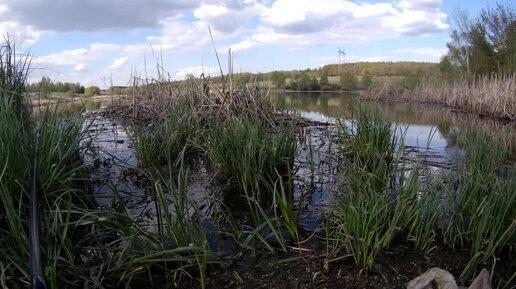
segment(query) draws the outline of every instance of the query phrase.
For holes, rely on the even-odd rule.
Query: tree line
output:
[[[453,16],[454,22],[454,28],[451,34],[451,40],[447,45],[449,50],[447,55],[442,58],[440,65],[440,71],[447,78],[465,77],[472,78],[483,75],[502,74],[510,75],[516,73],[516,11],[514,6],[507,6],[498,4],[493,8],[483,8],[475,19],[470,19],[466,11],[460,10],[456,10]]]
[[[370,87],[373,83],[373,78],[386,77],[403,77],[408,82],[412,83],[427,76],[433,75],[439,71],[439,65],[435,63],[417,62],[357,62],[359,63],[334,64],[326,65],[317,69],[313,69],[286,71],[275,71],[256,75],[257,81],[270,81],[274,87],[281,88],[305,91],[326,90],[344,90],[365,89]]]
[[[54,82],[48,77],[41,77],[43,78],[39,81],[31,84],[27,86],[28,92],[37,93],[41,95],[46,96],[50,93],[54,92],[63,93],[67,96],[72,97],[77,94],[83,94],[87,96],[101,95],[101,89],[97,86],[90,86],[86,88],[79,83],[63,82]]]

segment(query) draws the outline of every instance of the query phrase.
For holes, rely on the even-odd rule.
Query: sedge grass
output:
[[[14,67],[1,66],[0,99],[0,203],[0,249],[2,256],[0,267],[0,284],[5,288],[17,288],[12,279],[28,284],[31,276],[28,227],[31,180],[30,174],[34,168],[37,173],[37,185],[41,215],[39,227],[41,231],[41,249],[45,275],[50,288],[110,288],[135,284],[157,284],[161,281],[153,276],[154,272],[175,272],[178,277],[188,273],[186,268],[200,268],[201,283],[204,284],[206,263],[208,259],[206,243],[196,243],[203,239],[190,228],[199,228],[195,220],[184,218],[175,218],[172,223],[165,223],[169,228],[166,238],[158,234],[148,232],[128,214],[98,209],[83,183],[87,178],[81,160],[81,154],[87,129],[82,118],[66,116],[54,110],[47,110],[31,117],[21,111],[27,109],[19,104],[25,103],[22,95],[24,83],[17,83],[19,90],[15,90],[9,81],[16,82],[24,78],[5,79],[13,75],[13,71],[27,72],[16,66],[11,57],[8,63]]]
[[[391,208],[389,198],[389,180],[393,173],[392,167],[384,161],[386,156],[392,157],[395,146],[392,124],[383,122],[369,112],[361,111],[358,117],[349,129],[342,121],[340,125],[340,141],[345,155],[350,156],[347,172],[344,177],[344,185],[347,191],[337,196],[336,204],[332,211],[329,224],[334,234],[335,245],[338,249],[332,251],[337,255],[348,254],[352,256],[357,266],[367,270],[371,269],[378,253],[388,245],[394,236],[394,230],[397,226],[396,222],[391,222]]]
[[[502,144],[489,140],[482,134],[477,132],[470,136],[466,145],[466,155],[464,169],[458,173],[459,182],[457,190],[449,193],[448,202],[453,205],[448,208],[448,218],[443,227],[443,232],[446,243],[452,246],[458,245],[471,247],[471,259],[462,273],[461,278],[466,279],[472,278],[480,266],[489,266],[504,248],[513,246],[516,239],[516,231],[515,214],[516,210],[515,181],[515,172],[514,165],[505,165],[506,153]]]
[[[200,119],[195,110],[195,108],[190,99],[184,98],[174,106],[172,106],[167,118],[161,123],[157,124],[154,128],[141,131],[136,133],[136,144],[137,154],[140,165],[144,167],[153,166],[165,166],[170,158],[175,163],[183,151],[186,153],[194,151],[196,146],[193,144],[197,142],[196,137],[199,137],[201,133]]]
[[[266,184],[273,185],[277,177],[276,172],[283,176],[292,166],[297,145],[293,128],[290,126],[285,128],[279,127],[270,127],[260,118],[243,115],[239,117],[234,117],[224,122],[215,123],[207,134],[206,147],[207,154],[226,180],[231,184],[243,190],[252,190],[256,193],[260,191],[260,187]]]
[[[420,248],[427,250],[433,239],[433,231],[435,223],[435,215],[427,213],[433,195],[419,195],[419,170],[417,165],[408,164],[405,158],[403,140],[404,134],[402,130],[396,131],[391,123],[383,121],[378,115],[371,111],[359,110],[359,114],[349,127],[340,121],[340,148],[347,160],[342,180],[343,182],[341,190],[336,197],[336,203],[325,225],[328,240],[327,249],[329,261],[339,260],[350,255],[360,269],[371,270],[378,254],[389,246],[397,236],[404,236],[415,241]],[[332,249],[329,243],[333,243]]]

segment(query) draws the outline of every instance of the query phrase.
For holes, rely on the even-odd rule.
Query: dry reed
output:
[[[383,85],[372,89],[363,95],[365,99],[384,101],[409,101],[424,102],[438,104],[472,113],[476,113],[482,116],[488,116],[503,119],[516,120],[516,74],[512,75],[496,75],[483,76],[471,81],[464,79],[452,82],[447,82],[423,81],[416,86],[414,90],[400,90],[387,82]]]
[[[201,120],[208,121],[214,117],[221,119],[226,119],[233,115],[238,115],[244,113],[256,113],[273,124],[276,111],[268,91],[263,91],[256,83],[247,83],[236,89],[230,90],[226,89],[223,77],[216,81],[202,77],[198,78],[190,76],[183,81],[176,81],[168,79],[150,79],[134,78],[132,89],[130,93],[117,99],[108,109],[109,114],[129,122],[139,124],[147,124],[153,121],[161,121],[166,119],[172,107],[176,105],[180,99],[190,101]]]

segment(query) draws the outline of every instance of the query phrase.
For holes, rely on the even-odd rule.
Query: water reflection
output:
[[[394,103],[362,102],[361,106],[377,110],[383,118],[396,124],[400,127],[407,127],[405,140],[406,146],[424,147],[428,145],[430,149],[443,150],[452,147],[456,147],[465,133],[479,129],[490,137],[503,143],[507,148],[513,160],[516,155],[516,122],[506,122],[490,119],[483,119],[471,114],[462,113],[449,108],[425,104],[409,103]],[[357,101],[353,94],[345,93],[311,92],[313,93],[289,93],[277,94],[277,105],[282,108],[296,108],[300,110],[303,116],[313,120],[334,122],[335,118],[346,117],[352,117],[357,105]],[[427,140],[432,133],[431,141]]]

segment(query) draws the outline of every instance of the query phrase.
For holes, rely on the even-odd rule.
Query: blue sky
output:
[[[172,78],[181,79],[189,73],[196,75],[217,75],[219,71],[208,28],[209,25],[225,71],[225,59],[229,48],[234,50],[234,71],[263,72],[296,69],[315,68],[325,64],[338,62],[337,51],[340,47],[346,51],[345,62],[369,61],[402,61],[406,60],[438,62],[441,56],[446,53],[446,45],[452,25],[453,10],[459,7],[474,18],[480,9],[498,4],[512,5],[511,1],[441,0],[177,0],[0,0],[0,33],[11,35],[22,49],[33,55],[31,77],[32,81],[48,76],[56,81],[79,82],[85,85],[97,85],[104,87],[128,84],[132,74],[154,77],[157,60],[161,62]]]

